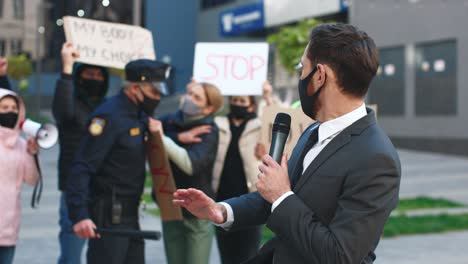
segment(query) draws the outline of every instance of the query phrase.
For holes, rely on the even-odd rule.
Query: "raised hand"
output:
[[[62,47],[61,53],[62,59],[63,69],[63,73],[68,74],[72,74],[73,69],[73,65],[75,62],[80,56],[79,52],[74,46],[71,42],[65,42]]]
[[[267,80],[265,81],[264,82],[262,88],[262,96],[265,101],[266,101],[267,105],[272,105],[273,102],[273,98],[272,94],[273,88],[269,81]]]
[[[0,76],[6,76],[7,74],[8,62],[6,58],[2,57],[0,57]]]
[[[201,191],[196,189],[191,188],[189,189],[180,189],[176,191],[173,195],[176,199],[172,200],[174,204],[179,205],[187,209],[187,210],[198,218],[211,221],[217,224],[221,224],[226,222],[227,214],[226,210],[224,206],[216,203],[216,202]]]

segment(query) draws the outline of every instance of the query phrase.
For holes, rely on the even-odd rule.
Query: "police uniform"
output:
[[[139,202],[144,188],[146,151],[144,142],[148,132],[148,115],[137,105],[133,103],[122,90],[119,94],[109,99],[92,114],[87,131],[72,165],[72,171],[67,184],[67,202],[69,209],[70,218],[75,224],[85,219],[92,219],[98,228],[139,230],[138,211]],[[144,263],[144,241],[141,239],[103,235],[100,239],[90,239],[87,257],[89,263]],[[148,60],[137,60],[127,64],[126,69],[127,80],[134,82],[161,82],[166,78],[165,71],[167,65]]]

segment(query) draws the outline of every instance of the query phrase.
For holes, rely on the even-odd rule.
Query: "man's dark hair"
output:
[[[366,33],[349,24],[322,24],[312,29],[309,38],[309,44],[307,52],[307,56],[311,61],[313,67],[318,63],[328,64],[336,74],[338,85],[343,87],[345,93],[358,97],[364,97],[368,90],[370,83],[375,75],[379,65],[378,51],[374,42]]]

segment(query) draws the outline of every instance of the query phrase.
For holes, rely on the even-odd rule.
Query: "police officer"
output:
[[[139,230],[138,211],[139,202],[144,188],[145,174],[145,141],[146,133],[156,133],[155,122],[151,117],[161,98],[166,92],[162,82],[167,78],[170,67],[166,64],[154,61],[141,59],[127,63],[125,68],[127,81],[120,94],[109,99],[92,114],[87,133],[75,157],[67,186],[67,201],[70,217],[74,224],[73,230],[80,238],[90,238],[87,255],[88,263],[144,263],[144,241],[140,239],[112,236],[101,236],[95,232],[95,228],[126,229]]]

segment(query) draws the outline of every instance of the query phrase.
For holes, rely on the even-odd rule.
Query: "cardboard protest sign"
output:
[[[176,190],[175,182],[169,163],[168,157],[163,144],[161,135],[157,134],[150,137],[147,151],[149,164],[153,183],[153,188],[155,191],[157,203],[160,209],[161,217],[163,221],[178,220],[182,220],[183,218],[181,208],[173,204],[173,194]]]
[[[284,150],[290,157],[290,155],[298,140],[301,135],[306,128],[315,121],[304,114],[301,108],[292,109],[279,106],[275,105],[271,105],[264,108],[263,113],[261,117],[262,122],[261,135],[260,142],[264,144],[267,150],[269,150],[271,142],[272,132],[273,123],[278,112],[288,113],[291,117],[291,124],[290,131]]]
[[[269,47],[267,43],[197,43],[195,49],[194,67],[193,76],[197,82],[206,82],[214,84],[220,89],[223,95],[262,95],[262,83],[267,79],[268,59],[268,53]]]
[[[104,22],[95,20],[66,16],[64,19],[64,27],[66,40],[73,43],[80,53],[79,62],[108,67],[123,69],[126,63],[133,60],[144,58],[155,60],[155,54],[152,35],[150,31],[140,27],[123,24]]]

